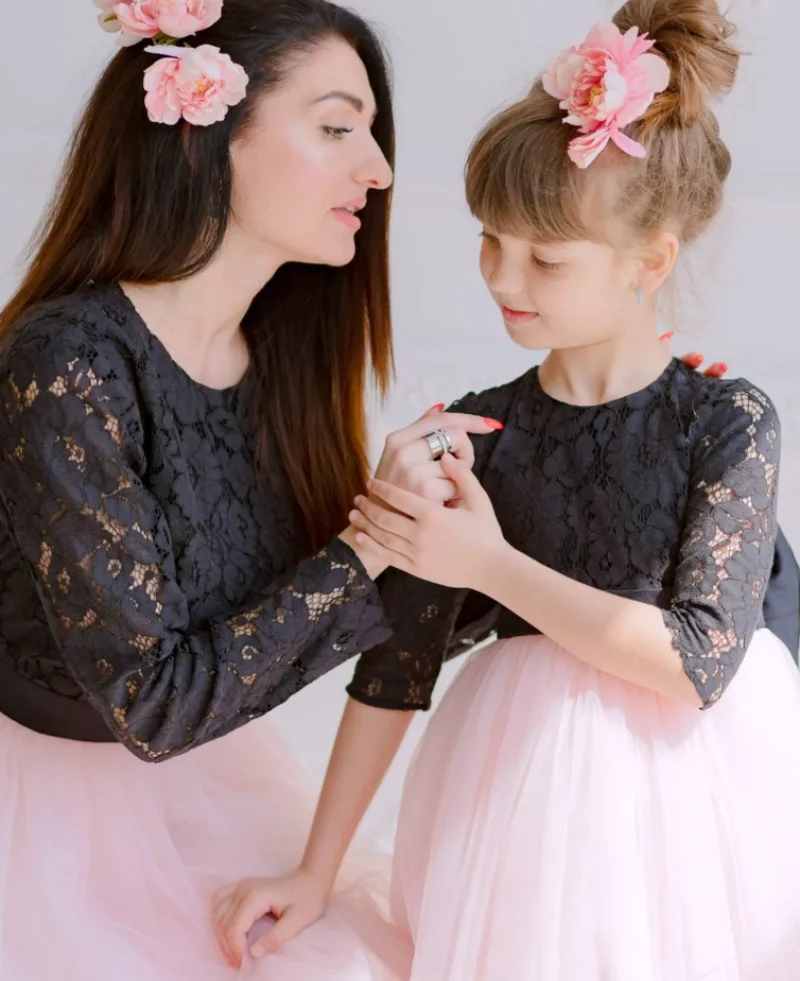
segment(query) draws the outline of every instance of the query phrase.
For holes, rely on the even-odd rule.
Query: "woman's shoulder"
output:
[[[73,294],[39,304],[18,321],[0,342],[0,406],[8,426],[16,419],[16,425],[57,432],[69,428],[79,429],[90,419],[114,419],[124,434],[141,432],[141,377],[147,363],[135,324],[131,324],[118,288],[88,287]]]
[[[49,374],[54,371],[61,373],[75,365],[84,370],[111,371],[126,375],[141,360],[142,340],[132,324],[117,286],[88,286],[73,293],[38,304],[26,313],[6,334],[0,347],[0,377],[6,378],[9,373],[29,372]]]

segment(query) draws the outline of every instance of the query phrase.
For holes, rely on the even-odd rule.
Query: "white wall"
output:
[[[399,145],[393,242],[393,268],[397,339],[398,383],[387,406],[373,413],[375,451],[387,430],[404,424],[430,404],[513,376],[523,370],[520,354],[508,341],[477,275],[477,228],[462,205],[461,170],[470,139],[495,107],[522,92],[532,76],[562,47],[581,40],[591,23],[609,16],[617,6],[604,0],[496,0],[492,3],[441,0],[351,0],[357,8],[380,25],[395,64]],[[715,238],[714,268],[698,265],[695,292],[682,300],[693,332],[675,341],[677,351],[698,348],[765,388],[780,406],[784,431],[781,520],[800,549],[800,321],[798,310],[797,240],[800,236],[799,143],[793,39],[800,36],[800,6],[793,0],[740,0],[731,11],[742,31],[741,44],[753,54],[744,61],[737,90],[719,113],[734,159],[728,213]],[[90,0],[45,0],[35,3],[6,3],[0,79],[5,97],[0,104],[0,299],[9,293],[16,277],[15,262],[47,197],[77,107],[114,43],[96,27]],[[349,667],[320,681],[273,716],[318,780],[340,711]],[[370,827],[379,828],[391,819],[412,738],[371,814]]]

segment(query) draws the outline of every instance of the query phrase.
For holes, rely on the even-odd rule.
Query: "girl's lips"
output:
[[[519,325],[534,320],[540,315],[536,312],[515,310],[504,306],[502,310],[503,317],[506,322],[512,325]]]

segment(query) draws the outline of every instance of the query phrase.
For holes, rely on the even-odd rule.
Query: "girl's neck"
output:
[[[591,346],[552,350],[541,366],[539,372],[540,383],[547,394],[560,401],[577,405],[598,405],[624,397],[647,387],[664,371],[671,359],[670,351],[653,330],[643,336],[638,332],[627,333]]]

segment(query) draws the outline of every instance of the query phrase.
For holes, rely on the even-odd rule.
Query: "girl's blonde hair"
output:
[[[541,76],[525,97],[493,117],[471,146],[466,169],[467,200],[472,213],[490,229],[539,241],[634,242],[669,227],[684,243],[691,243],[720,211],[724,184],[731,167],[731,156],[721,137],[711,103],[731,91],[741,55],[731,42],[735,27],[718,9],[716,0],[629,0],[612,19],[622,33],[635,25],[655,41],[654,51],[668,62],[671,77],[668,89],[656,97],[644,116],[624,131],[647,148],[645,159],[632,158],[610,144],[588,168],[582,171],[567,156],[567,146],[577,131],[564,123],[564,110],[542,87]]]

